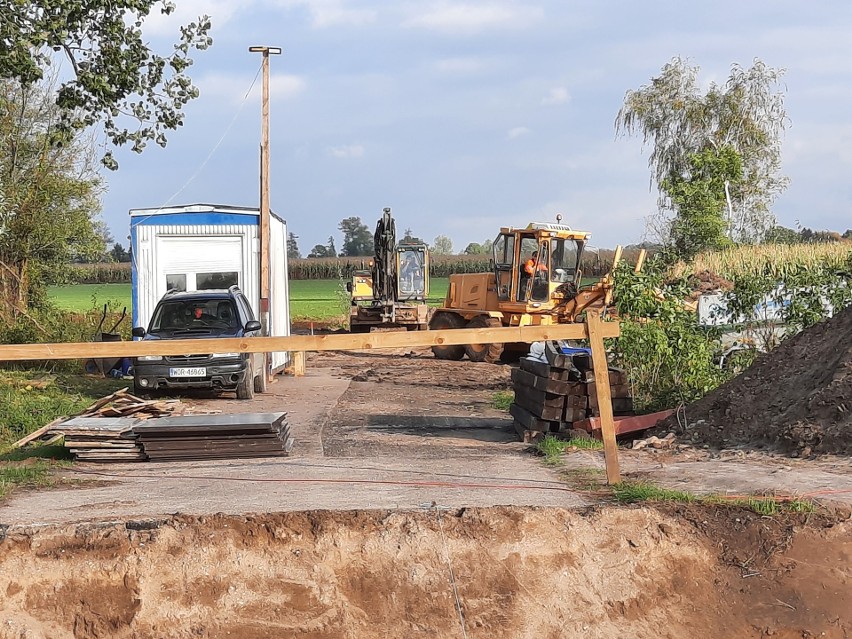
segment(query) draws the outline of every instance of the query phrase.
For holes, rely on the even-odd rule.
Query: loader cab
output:
[[[535,308],[550,307],[558,287],[568,283],[578,284],[580,275],[580,260],[587,233],[572,231],[569,227],[559,224],[532,223],[525,229],[504,228],[494,241],[492,256],[497,287],[497,296],[500,301],[527,305]]]

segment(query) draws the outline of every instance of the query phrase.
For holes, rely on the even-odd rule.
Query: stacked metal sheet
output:
[[[50,432],[64,435],[64,444],[74,455],[76,460],[81,461],[114,462],[143,461],[147,458],[132,428],[141,421],[131,417],[76,417],[52,427]]]
[[[182,416],[152,419],[134,426],[134,430],[148,458],[153,461],[193,460],[287,456],[293,444],[286,418],[286,413],[256,413],[250,414]]]

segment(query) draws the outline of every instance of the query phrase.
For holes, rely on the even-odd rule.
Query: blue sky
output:
[[[154,48],[167,52],[180,24],[206,12],[213,20],[214,47],[196,55],[192,75],[202,95],[186,109],[186,125],[170,135],[166,149],[153,146],[140,155],[119,151],[120,171],[107,174],[103,216],[116,239],[126,244],[129,209],[201,202],[257,206],[260,123],[260,80],[247,100],[243,99],[260,65],[260,56],[247,51],[249,45],[281,46],[284,55],[272,57],[271,142],[272,206],[298,235],[302,254],[332,234],[340,247],[339,220],[358,215],[372,230],[383,206],[392,206],[399,231],[408,227],[428,241],[445,233],[459,252],[470,242],[493,238],[501,226],[553,220],[558,212],[570,226],[593,232],[593,244],[604,247],[641,241],[646,217],[655,210],[655,194],[649,191],[648,156],[638,139],[615,138],[613,123],[626,91],[648,82],[675,55],[701,66],[701,83],[724,82],[733,62],[748,66],[756,56],[770,66],[784,68],[789,126],[784,138],[783,171],[792,182],[773,207],[780,224],[844,230],[852,226],[852,37],[852,4],[845,0],[810,3],[789,0],[699,3],[673,2],[478,1],[218,0],[178,0],[174,17],[150,19],[145,30]],[[230,130],[211,157],[205,160],[230,125]]]

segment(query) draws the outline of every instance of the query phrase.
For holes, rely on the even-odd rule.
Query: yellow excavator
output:
[[[355,333],[370,332],[371,328],[404,328],[408,330],[425,330],[428,326],[428,308],[426,301],[429,290],[429,250],[425,243],[404,241],[397,244],[394,220],[390,208],[384,208],[382,217],[378,221],[374,237],[374,258],[370,270],[356,271],[347,286],[351,299],[349,320],[350,332]]]
[[[429,324],[430,330],[511,326],[546,325],[577,322],[579,315],[590,308],[605,309],[612,299],[612,273],[592,284],[582,285],[581,258],[590,233],[573,229],[561,223],[561,216],[557,216],[557,223],[531,223],[525,228],[502,228],[493,243],[492,272],[451,275],[447,296],[442,307],[436,310]],[[470,360],[491,363],[529,349],[526,344],[470,344],[431,347],[438,359],[460,360],[466,355]],[[620,260],[621,247],[617,247],[615,265]]]

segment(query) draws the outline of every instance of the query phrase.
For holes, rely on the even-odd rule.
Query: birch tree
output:
[[[784,106],[784,88],[780,86],[783,70],[771,68],[756,58],[749,69],[734,64],[727,80],[722,86],[712,82],[705,92],[698,83],[699,68],[680,58],[673,58],[650,83],[628,92],[615,121],[616,135],[641,135],[650,152],[651,183],[659,192],[659,210],[665,221],[652,226],[669,230],[676,226],[685,191],[681,189],[676,202],[665,186],[699,178],[694,172],[696,165],[731,165],[728,155],[732,150],[739,158],[740,171],[721,180],[716,172],[713,180],[721,190],[721,208],[716,214],[721,216],[725,233],[730,240],[738,242],[759,241],[776,222],[770,208],[775,199],[787,187],[788,179],[781,174],[781,138],[787,122]]]

